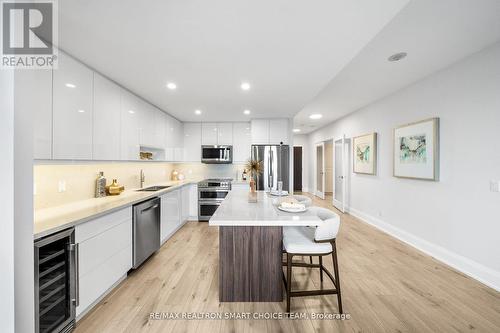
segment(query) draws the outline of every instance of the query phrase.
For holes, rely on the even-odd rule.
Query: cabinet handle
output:
[[[79,293],[79,243],[75,243],[77,244],[70,244],[70,251],[74,252],[73,253],[74,259],[75,268],[74,266],[75,278],[75,287],[74,291],[75,299],[71,300],[75,303],[76,308],[77,306],[78,308],[80,300]]]

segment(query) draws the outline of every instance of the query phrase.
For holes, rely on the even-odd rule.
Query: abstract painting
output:
[[[376,174],[376,158],[377,154],[376,149],[376,141],[377,136],[375,132],[368,134],[356,137],[353,138],[353,154],[354,158],[353,165],[353,172],[356,173],[369,174],[373,175]]]
[[[433,118],[426,120],[417,122],[401,126],[394,130],[394,177],[409,178],[431,180],[438,180],[439,153],[438,134],[439,118]]]

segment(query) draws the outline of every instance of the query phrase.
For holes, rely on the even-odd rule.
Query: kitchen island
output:
[[[282,227],[287,226],[317,226],[321,221],[317,216],[307,211],[302,213],[289,213],[280,211],[277,207],[279,199],[261,191],[257,192],[258,201],[254,203],[248,203],[248,189],[235,189],[230,192],[210,220],[209,226],[219,226],[219,301],[224,302],[279,302],[283,300],[282,277]]]

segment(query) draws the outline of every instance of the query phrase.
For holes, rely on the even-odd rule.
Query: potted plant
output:
[[[250,183],[249,202],[257,202],[256,181],[256,179],[258,175],[263,173],[263,162],[261,161],[249,159],[246,164],[245,167],[247,169],[250,176]]]

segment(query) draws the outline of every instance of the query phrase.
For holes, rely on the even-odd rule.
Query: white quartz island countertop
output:
[[[281,211],[277,207],[279,201],[278,197],[272,196],[262,191],[257,192],[258,201],[255,203],[248,203],[248,195],[249,191],[246,189],[233,189],[228,195],[214,214],[209,221],[209,226],[316,226],[320,224],[321,220],[309,210],[301,213],[290,213]]]

